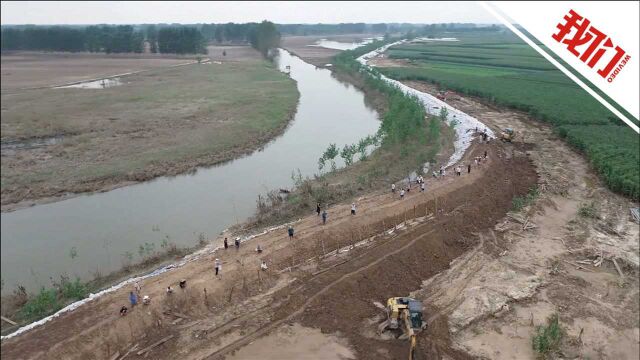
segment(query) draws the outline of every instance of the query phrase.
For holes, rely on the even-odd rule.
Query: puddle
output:
[[[121,79],[117,77],[115,78],[101,79],[97,80],[82,82],[74,84],[62,86],[55,87],[56,89],[69,88],[92,89],[103,89],[122,85]]]
[[[49,137],[37,138],[23,140],[15,140],[5,141],[0,144],[0,148],[2,151],[9,150],[17,150],[30,149],[47,146],[54,145],[61,142],[65,136],[62,135],[57,135]]]

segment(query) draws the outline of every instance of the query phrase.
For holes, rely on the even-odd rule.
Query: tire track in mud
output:
[[[260,337],[284,323],[291,320],[304,312],[310,304],[333,287],[348,278],[364,271],[376,265],[390,257],[399,253],[414,245],[418,241],[435,231],[431,230],[412,240],[398,249],[372,262],[365,266],[343,275],[330,283],[310,297],[307,300],[300,308],[286,317],[270,324],[247,336],[211,354],[203,359],[220,359],[230,352],[234,351]]]
[[[404,231],[398,236],[318,276],[303,279],[305,285],[299,290],[280,293],[285,299],[273,312],[275,321],[265,325],[252,333],[207,355],[205,359],[218,359],[267,334],[281,325],[295,319],[305,326],[319,328],[326,332],[339,331],[347,337],[359,357],[370,358],[398,358],[407,351],[406,343],[380,340],[363,335],[363,321],[377,314],[372,308],[370,299],[381,300],[391,296],[403,296],[419,288],[422,281],[451,266],[450,261],[465,253],[476,253],[481,250],[476,241],[478,230],[489,228],[508,211],[513,196],[525,194],[537,179],[531,163],[523,154],[515,158],[502,152],[486,174],[476,181],[454,191],[442,198],[436,220],[424,223]],[[425,317],[431,322],[430,329],[420,335],[419,350],[421,354],[430,358],[440,358],[445,354],[452,359],[468,359],[468,355],[450,347],[446,309],[433,309],[433,315]],[[292,313],[286,313],[290,309],[298,309]],[[375,352],[376,348],[387,352]],[[457,266],[464,266],[464,261]]]

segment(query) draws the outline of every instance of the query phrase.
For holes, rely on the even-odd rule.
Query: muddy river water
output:
[[[134,263],[140,259],[138,252],[140,245],[153,243],[155,250],[160,250],[163,238],[180,246],[195,246],[200,233],[211,240],[229,226],[243,221],[254,213],[257,196],[273,189],[292,186],[291,172],[299,169],[304,176],[317,172],[317,160],[329,143],[336,143],[340,147],[376,132],[379,124],[377,113],[365,103],[364,94],[350,85],[337,81],[328,70],[317,68],[282,50],[276,61],[282,72],[290,65],[290,75],[296,82],[301,95],[294,119],[283,134],[250,155],[218,166],[200,169],[194,174],[163,178],[102,193],[81,196],[58,202],[36,206],[1,215],[1,270],[4,283],[3,293],[10,292],[16,284],[22,284],[31,290],[50,285],[50,277],[57,278],[60,273],[87,279],[97,270],[103,274],[119,269],[129,252]]]

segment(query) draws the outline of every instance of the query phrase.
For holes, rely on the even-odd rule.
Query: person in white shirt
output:
[[[221,264],[220,260],[216,258],[215,261],[215,275],[218,276],[220,271],[221,271]]]
[[[403,188],[400,193],[400,198],[403,199],[404,197],[405,192]]]
[[[351,215],[356,215],[356,207],[355,203],[352,203],[351,208]]]

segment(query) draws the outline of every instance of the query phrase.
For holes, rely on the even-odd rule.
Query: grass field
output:
[[[405,44],[393,47],[387,52],[388,58],[409,60],[406,66],[382,67],[381,71],[386,75],[398,80],[420,80],[436,83],[445,88],[484,98],[498,105],[519,109],[556,126],[559,133],[580,150],[585,152],[611,189],[636,199],[640,198],[640,149],[638,136],[592,97],[515,36],[507,33],[484,33],[480,34],[447,34],[447,37],[457,36],[460,42],[438,42]],[[615,139],[615,148],[610,144]]]
[[[284,129],[296,106],[298,95],[295,83],[269,62],[262,60],[257,54],[253,58],[219,63],[159,68],[120,78],[124,85],[101,89],[38,89],[2,95],[2,205],[9,204],[22,200],[53,196],[69,191],[78,192],[93,191],[131,181],[146,180],[157,176],[179,174],[199,166],[225,161],[257,148]],[[46,146],[26,146],[35,138],[57,140]]]

